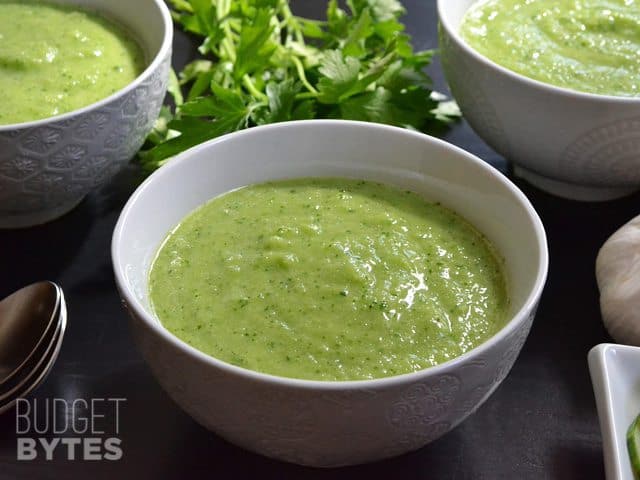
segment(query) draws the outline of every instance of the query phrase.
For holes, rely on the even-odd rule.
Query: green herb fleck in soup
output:
[[[509,304],[502,266],[488,240],[460,216],[413,193],[377,183],[344,179],[312,179],[308,178],[252,185],[217,197],[188,215],[171,233],[160,248],[150,273],[150,295],[155,312],[168,330],[196,348],[221,360],[253,370],[289,377],[324,380],[355,380],[390,376],[415,371],[453,359],[485,341],[503,326]]]

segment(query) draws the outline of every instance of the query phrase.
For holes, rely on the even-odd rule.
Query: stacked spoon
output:
[[[62,342],[66,326],[67,316],[66,306],[62,289],[53,282],[43,281],[24,287],[0,301],[0,414],[13,406],[18,398],[26,396],[43,381],[57,358]]]

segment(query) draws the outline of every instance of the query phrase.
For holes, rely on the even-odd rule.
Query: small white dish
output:
[[[588,355],[588,362],[596,401],[602,436],[606,476],[608,480],[634,480],[630,464],[626,441],[626,434],[629,427],[635,418],[640,412],[640,347],[636,347],[614,344],[600,344],[591,349]]]

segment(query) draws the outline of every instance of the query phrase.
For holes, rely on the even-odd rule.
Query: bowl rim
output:
[[[498,170],[474,155],[445,141],[419,132],[382,124],[347,120],[299,120],[259,126],[235,132],[204,142],[181,153],[148,177],[133,193],[122,210],[112,236],[111,251],[116,283],[119,291],[132,316],[136,317],[157,336],[182,352],[198,361],[250,381],[264,382],[287,387],[328,390],[363,389],[378,389],[419,381],[427,371],[429,376],[444,373],[487,351],[512,333],[533,313],[542,293],[547,278],[549,257],[546,234],[541,220],[530,202],[521,190]],[[202,150],[213,148],[218,144],[241,139],[259,132],[293,129],[303,125],[309,127],[314,125],[338,129],[355,128],[389,133],[393,135],[408,137],[443,147],[479,166],[496,181],[503,184],[526,211],[534,231],[540,256],[533,286],[522,306],[499,331],[481,344],[459,356],[441,364],[412,372],[393,376],[370,379],[338,381],[330,380],[314,380],[284,377],[239,367],[209,355],[191,346],[164,328],[157,317],[148,313],[131,289],[126,279],[126,271],[120,268],[120,260],[123,247],[122,238],[131,212],[136,206],[138,198],[144,195],[148,186],[164,176],[176,178],[181,165]]]
[[[150,5],[152,5],[158,10],[161,15],[163,28],[163,37],[161,45],[156,54],[146,67],[134,80],[115,92],[108,96],[90,104],[74,110],[57,115],[30,121],[7,124],[0,124],[0,133],[16,130],[45,126],[49,124],[65,121],[71,118],[85,114],[92,110],[100,108],[126,95],[131,91],[135,89],[156,71],[167,55],[171,53],[173,38],[173,24],[170,12],[167,6],[163,0],[150,0]],[[82,4],[81,8],[86,9],[92,9],[98,12],[102,12],[99,6]],[[137,32],[131,31],[137,42],[142,43],[137,40]],[[132,30],[125,27],[127,31]]]
[[[616,95],[592,93],[576,90],[547,83],[531,78],[502,66],[480,53],[469,45],[459,34],[457,29],[454,29],[448,21],[444,12],[448,12],[453,2],[450,0],[437,0],[438,21],[447,34],[465,53],[484,65],[513,80],[532,88],[536,88],[547,93],[561,95],[579,100],[586,100],[605,103],[640,104],[640,95],[632,97],[616,96]],[[469,7],[465,10],[465,14],[474,5],[488,0],[471,0]]]

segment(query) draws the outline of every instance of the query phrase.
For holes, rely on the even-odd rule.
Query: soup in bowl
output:
[[[0,109],[0,228],[22,228],[51,221],[74,208],[89,192],[102,186],[130,160],[140,148],[158,116],[166,91],[171,58],[173,27],[169,11],[163,0],[51,0],[53,1],[0,2],[3,49],[0,53],[0,86],[9,98]]]
[[[113,234],[112,252],[117,285],[131,317],[132,333],[154,375],[172,398],[199,423],[239,446],[274,458],[307,465],[334,466],[367,462],[415,450],[449,431],[481,405],[507,375],[527,336],[546,277],[548,260],[545,234],[539,218],[524,195],[498,171],[464,151],[426,135],[382,125],[343,121],[304,121],[258,127],[216,139],[184,152],[148,178],[127,202]],[[465,273],[482,251],[499,275],[491,300],[503,305],[497,327],[466,350],[414,368],[381,371],[386,366],[370,352],[362,355],[355,371],[363,374],[325,376],[321,361],[318,376],[280,367],[283,362],[299,363],[294,354],[317,348],[325,326],[340,329],[355,304],[375,311],[373,318],[353,317],[375,329],[374,322],[399,322],[392,314],[394,286],[402,284],[419,300],[420,274],[413,278],[413,291],[404,280],[390,281],[379,290],[362,289],[358,278],[370,278],[386,260],[378,244],[365,250],[376,254],[376,262],[357,263],[368,256],[354,246],[356,237],[385,243],[386,234],[401,243],[386,264],[418,259],[406,268],[418,275],[429,257],[396,237],[392,226],[412,232],[408,211],[414,220],[430,222],[434,239],[439,224],[443,235],[463,231],[460,243],[469,242],[468,256],[455,259],[447,274],[456,280],[456,268]],[[265,286],[272,279],[287,296],[267,314],[278,323],[288,318],[284,306],[306,312],[291,318],[292,340],[310,341],[309,348],[288,344],[268,359],[276,368],[266,368],[270,342],[280,343],[267,329],[258,333],[267,349],[244,360],[208,349],[198,342],[204,338],[224,346],[254,335],[259,315],[248,312],[270,292]],[[282,218],[293,218],[313,236],[337,223],[316,218],[336,209],[361,217],[351,223],[344,221],[320,248],[309,235],[298,255],[300,264],[308,241],[308,254],[335,273],[297,278],[297,262],[282,247],[296,242],[295,222],[281,231],[269,223],[284,208],[299,208],[299,213],[284,213]],[[213,291],[201,290],[202,282],[174,281],[181,291],[154,295],[155,282],[175,275],[174,267],[203,262],[201,270],[215,275],[226,269],[233,273],[217,282]],[[352,326],[332,337],[327,355],[347,366],[363,329]],[[211,326],[194,311],[167,317],[164,308],[190,308],[188,297],[205,296],[215,308],[230,307],[214,314],[220,324]],[[194,244],[197,236],[211,241],[211,253],[195,261],[179,252],[183,226],[188,243]],[[399,335],[408,341],[438,343],[438,329],[431,338],[410,330]],[[230,253],[240,238],[255,238],[258,254],[243,246]],[[382,199],[382,212],[353,211]],[[239,218],[245,223],[239,237],[226,237]],[[417,315],[415,327],[434,320],[426,310]],[[451,283],[440,287],[442,298],[455,291]],[[239,258],[242,252],[252,258],[246,271]],[[183,321],[191,324],[190,339],[182,333]],[[317,336],[300,329],[299,322],[312,326]],[[321,312],[315,318],[300,322],[312,309]],[[446,243],[428,243],[437,255]],[[319,303],[319,297],[334,294],[329,303]],[[255,265],[277,267],[266,274]],[[413,355],[428,357],[418,344]],[[368,235],[357,230],[364,225],[372,229]],[[337,267],[332,257],[348,259]],[[291,273],[288,285],[280,270]],[[333,351],[347,349],[346,359]],[[259,196],[237,201],[237,195]],[[262,229],[276,232],[266,239]],[[212,217],[207,216],[207,206],[214,206]],[[337,205],[319,199],[328,195]],[[214,258],[214,263],[205,267],[205,258]],[[278,325],[278,335],[288,330]],[[375,346],[387,349],[388,341]],[[169,257],[161,258],[166,247]]]
[[[514,173],[543,190],[562,197],[586,201],[604,201],[628,195],[640,188],[640,105],[637,49],[640,42],[638,6],[621,0],[605,3],[588,0],[558,2],[502,0],[438,0],[440,47],[444,72],[452,92],[466,119],[479,136],[514,165]]]

